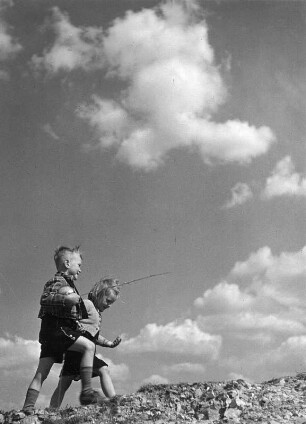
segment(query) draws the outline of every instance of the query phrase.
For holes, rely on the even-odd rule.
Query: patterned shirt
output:
[[[59,290],[64,287],[68,287],[72,288],[75,293],[79,294],[74,284],[73,279],[69,276],[62,273],[56,273],[54,277],[45,284],[42,295],[40,301],[41,306],[38,317],[42,318],[46,315],[51,315],[60,318],[67,318],[75,320],[79,320],[83,318],[87,318],[88,316],[83,300],[80,297],[80,301],[78,304],[71,306],[65,306],[65,300],[68,296],[59,293]]]

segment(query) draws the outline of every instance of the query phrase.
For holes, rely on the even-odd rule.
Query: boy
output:
[[[55,250],[54,258],[57,270],[57,272],[53,278],[46,283],[40,301],[41,306],[38,317],[41,318],[41,327],[39,335],[39,341],[41,345],[41,352],[38,367],[33,379],[28,388],[23,408],[23,411],[28,415],[34,413],[34,407],[43,383],[47,377],[54,363],[62,363],[65,351],[73,351],[81,353],[80,376],[81,376],[82,388],[80,396],[80,404],[85,405],[99,402],[102,399],[100,394],[92,389],[91,380],[93,361],[95,346],[93,342],[84,336],[84,329],[79,325],[79,320],[88,316],[85,306],[74,284],[78,277],[81,271],[82,257],[78,246],[73,248],[62,246]]]
[[[84,302],[89,317],[79,321],[86,331],[85,336],[94,341],[96,345],[113,348],[119,345],[121,341],[119,336],[112,342],[104,338],[99,333],[101,322],[101,315],[103,311],[107,309],[117,300],[119,293],[118,281],[111,278],[105,278],[97,282],[89,293],[88,298]],[[80,354],[76,352],[70,352],[68,351],[66,355],[58,385],[52,396],[50,403],[50,408],[59,408],[66,392],[70,386],[73,380],[77,381],[80,377]],[[95,355],[93,363],[93,372],[92,377],[99,376],[102,390],[107,400],[115,398],[116,394],[111,378],[107,369],[107,364]]]

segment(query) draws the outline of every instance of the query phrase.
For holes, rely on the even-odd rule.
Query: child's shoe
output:
[[[80,393],[80,402],[82,406],[93,404],[98,404],[102,402],[103,402],[103,398],[100,394],[100,393],[92,389]]]
[[[35,410],[34,406],[30,405],[23,407],[22,412],[26,415],[34,415]]]

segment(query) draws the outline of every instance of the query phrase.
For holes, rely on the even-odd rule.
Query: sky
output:
[[[111,275],[123,282],[158,273],[169,273],[122,287],[120,298],[104,315],[100,333],[111,340],[121,334],[123,341],[116,349],[97,348],[108,365],[118,394],[132,393],[145,384],[232,380],[239,378],[256,382],[304,371],[306,367],[306,225],[305,221],[306,183],[305,141],[306,119],[306,3],[302,1],[264,1],[49,0],[0,0],[0,197],[1,253],[0,271],[0,410],[9,410],[22,407],[26,391],[38,365],[39,300],[44,285],[55,273],[53,250],[60,245],[81,245],[84,260],[77,286],[84,296],[101,277]],[[36,406],[46,407],[58,380],[61,365],[55,365],[43,387]],[[64,404],[77,405],[81,384],[75,382],[66,395]]]

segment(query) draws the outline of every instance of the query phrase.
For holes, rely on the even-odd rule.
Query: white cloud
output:
[[[247,184],[239,182],[231,189],[231,198],[224,206],[225,209],[229,209],[234,207],[238,205],[241,205],[245,203],[249,200],[253,198],[253,194],[251,189]]]
[[[0,368],[6,369],[4,368],[19,367],[20,365],[24,366],[38,361],[40,350],[40,345],[38,341],[26,340],[20,337],[16,336],[13,337],[8,334],[7,338],[0,337]]]
[[[215,61],[213,49],[208,40],[208,28],[206,22],[196,17],[199,8],[192,1],[192,8],[188,2],[175,3],[169,1],[154,9],[143,9],[138,12],[129,11],[123,18],[117,18],[107,30],[100,28],[74,26],[70,21],[68,16],[57,8],[53,9],[52,27],[55,33],[55,41],[52,47],[44,51],[42,55],[33,57],[33,63],[38,68],[45,68],[50,73],[80,69],[87,71],[101,69],[104,79],[106,71],[108,78],[125,84],[124,89],[116,93],[112,101],[95,95],[90,104],[82,105],[76,113],[96,129],[99,142],[95,147],[103,148],[112,146],[116,153],[116,158],[137,169],[152,170],[162,164],[173,149],[181,148],[198,152],[206,163],[214,161],[248,163],[254,158],[267,152],[275,138],[270,128],[264,126],[257,128],[248,123],[235,119],[221,123],[213,121],[213,115],[226,100],[227,92],[219,67]]]
[[[101,66],[101,48],[102,30],[94,27],[82,28],[78,28],[71,24],[70,20],[67,14],[60,11],[59,7],[54,7],[52,10],[51,26],[55,34],[55,41],[52,47],[44,50],[42,56],[34,55],[32,59],[33,66],[37,69],[45,69],[50,73],[55,73],[61,71],[71,71],[78,68],[89,70],[94,69]]]
[[[178,363],[170,365],[166,365],[162,367],[164,374],[168,375],[169,374],[176,374],[180,375],[183,373],[197,374],[197,378],[198,377],[202,374],[204,374],[206,370],[206,366],[205,365],[200,363],[195,363],[186,362],[182,363]]]
[[[102,359],[108,364],[108,368],[112,378],[115,381],[125,381],[129,378],[130,374],[130,371],[128,365],[124,364],[125,363],[115,364],[111,359],[103,357],[102,355],[98,353],[97,356]]]
[[[178,355],[205,355],[214,360],[218,355],[222,342],[221,337],[217,335],[213,335],[206,333],[201,330],[196,322],[187,318],[183,323],[171,322],[165,325],[147,324],[140,332],[138,336],[129,339],[122,342],[122,350],[126,353],[161,352],[166,352]]]
[[[43,127],[42,128],[45,133],[49,135],[52,139],[57,140],[61,139],[60,138],[54,131],[52,127],[48,122],[47,124],[43,125]]]
[[[274,197],[287,196],[298,196],[302,197],[306,196],[306,177],[296,172],[294,165],[290,156],[287,156],[280,160],[277,164],[272,172],[271,176],[267,179],[265,188],[262,193],[263,198],[269,199]]]
[[[284,372],[295,372],[296,368],[294,364],[299,364],[299,370],[305,365],[304,354],[306,341],[305,337],[306,329],[305,312],[306,294],[305,290],[306,270],[306,247],[296,252],[282,252],[275,256],[269,247],[264,247],[254,252],[244,261],[237,262],[224,280],[204,291],[203,296],[199,297],[194,301],[194,305],[200,313],[196,320],[197,324],[203,331],[221,335],[223,342],[216,365],[229,373],[242,374],[256,380],[273,377],[273,373]]]
[[[227,312],[244,309],[248,309],[252,303],[253,299],[252,295],[251,295],[240,290],[239,286],[236,284],[230,284],[224,280],[213,288],[205,291],[202,297],[197,298],[194,302],[195,307],[205,308],[206,311],[211,313],[223,311],[223,312]]]
[[[152,384],[156,385],[157,384],[168,384],[169,382],[170,381],[166,378],[156,374],[154,374],[147,378],[142,381],[142,385]]]
[[[154,10],[145,9],[137,13],[129,12],[123,19],[116,19],[104,38],[104,52],[108,70],[111,76],[121,79],[128,84],[128,88],[122,92],[120,100],[112,103],[111,116],[104,99],[96,100],[83,116],[93,125],[92,113],[95,120],[94,124],[100,137],[100,147],[109,147],[111,141],[117,150],[117,158],[136,168],[148,170],[154,169],[163,163],[171,149],[182,148],[198,151],[206,163],[212,160],[247,163],[257,156],[266,153],[274,139],[272,131],[266,127],[257,128],[236,119],[222,123],[212,121],[212,115],[226,99],[227,93],[218,67],[215,63],[213,50],[208,40],[208,29],[205,22],[195,20],[192,13],[178,4],[168,2],[162,7],[160,15]],[[97,122],[98,114],[102,123]]]
[[[12,6],[13,2],[2,0],[0,3],[0,62],[4,62],[9,59],[15,56],[23,47],[20,45],[12,34],[12,28],[6,23],[5,18],[5,12],[6,8]],[[4,79],[8,78],[8,73],[4,70],[0,70],[0,78]]]

